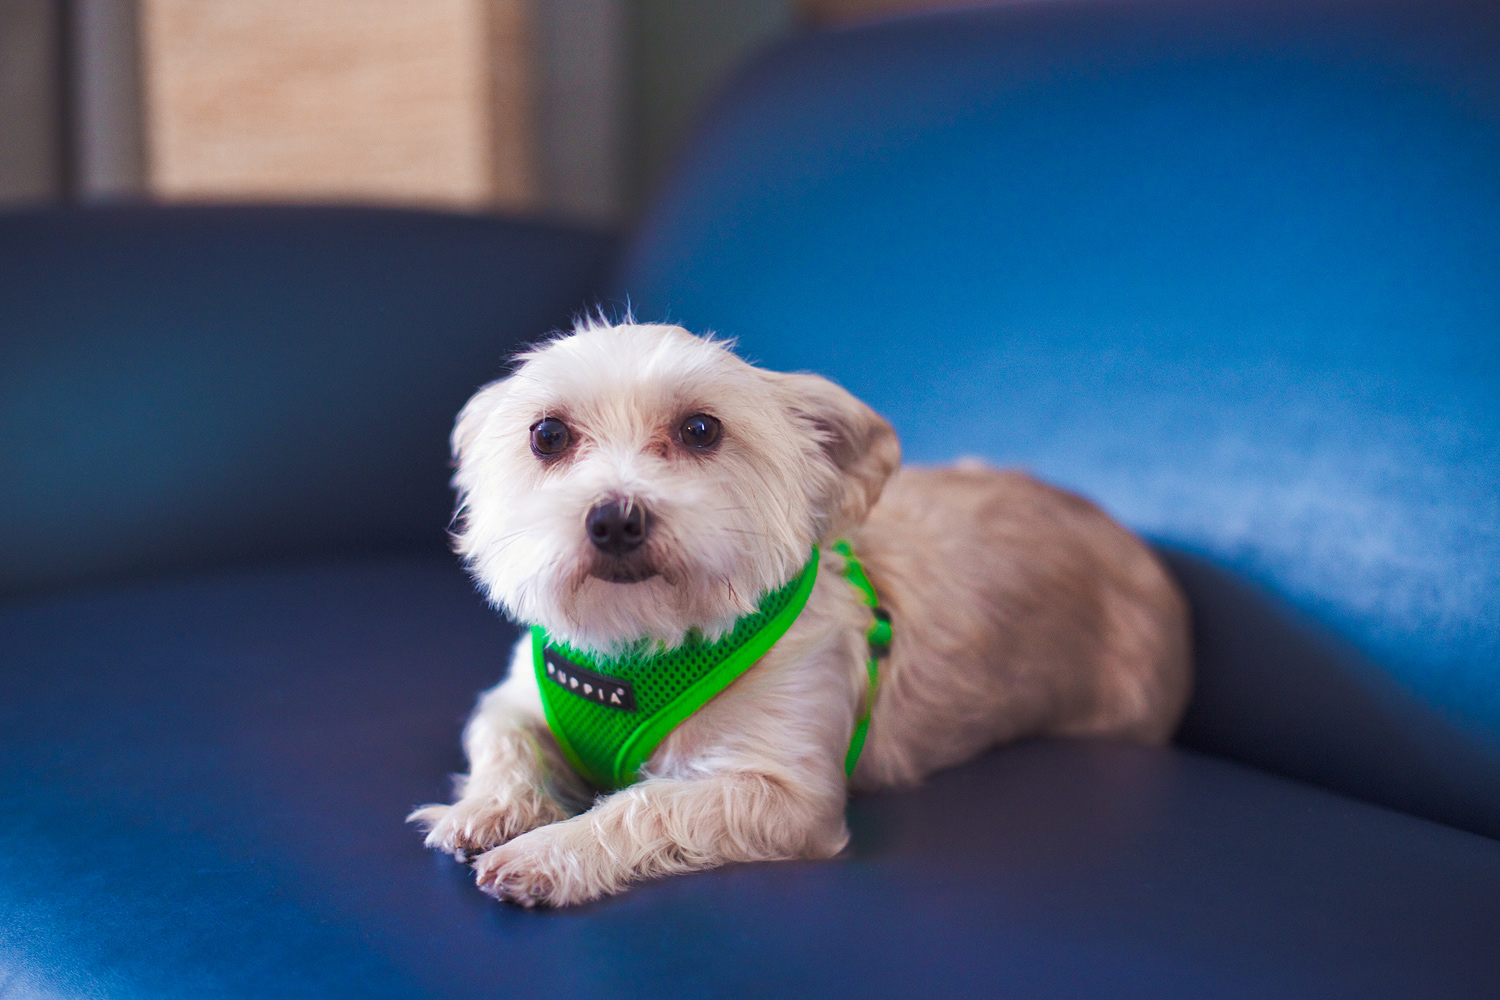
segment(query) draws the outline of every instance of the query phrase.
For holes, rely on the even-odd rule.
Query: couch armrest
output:
[[[249,207],[53,210],[0,216],[0,569],[0,594],[140,572],[373,548],[442,544],[449,510],[446,438],[453,416],[473,389],[499,374],[508,352],[568,321],[572,311],[589,306],[615,242],[604,233],[496,218],[376,209]]]

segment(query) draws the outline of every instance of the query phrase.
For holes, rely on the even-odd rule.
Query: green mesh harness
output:
[[[680,647],[661,653],[644,641],[617,658],[605,658],[551,639],[541,626],[532,626],[533,661],[548,725],[572,766],[599,789],[616,789],[635,782],[640,767],[667,735],[752,666],[785,634],[807,604],[818,571],[819,555],[817,547],[797,577],[762,598],[756,611],[739,619],[727,634],[713,644],[692,633]],[[845,760],[846,774],[852,774],[865,741],[878,680],[878,659],[888,651],[891,633],[888,615],[879,607],[874,589],[846,541],[832,546],[846,560],[843,576],[855,586],[876,617],[868,635],[872,654],[868,661],[869,690]]]

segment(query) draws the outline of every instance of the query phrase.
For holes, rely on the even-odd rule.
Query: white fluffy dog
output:
[[[549,728],[529,634],[517,645],[506,680],[482,696],[463,737],[471,772],[457,779],[458,802],[419,808],[409,818],[428,830],[426,842],[472,864],[481,889],[523,905],[577,903],[615,892],[639,879],[740,861],[832,857],[849,840],[843,813],[848,790],[908,785],[996,744],[1034,735],[1091,736],[1158,744],[1171,736],[1185,704],[1190,678],[1187,614],[1180,593],[1148,549],[1092,504],[1021,475],[978,466],[898,471],[901,453],[891,426],[852,395],[822,377],[764,371],[737,358],[725,344],[671,326],[587,324],[522,356],[513,375],[482,388],[462,410],[452,436],[460,514],[456,545],[491,602],[521,622],[542,626],[550,640],[606,657],[648,645],[657,651],[723,638],[769,594],[797,579],[817,544],[820,562],[805,607],[768,653],[657,743],[634,781],[606,795],[582,778]],[[856,725],[868,709],[871,609],[830,543],[846,538],[866,570],[895,634],[880,672],[867,739],[851,777],[844,766]]]

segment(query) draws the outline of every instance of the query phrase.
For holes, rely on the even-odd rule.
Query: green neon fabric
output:
[[[577,771],[600,789],[616,789],[635,782],[640,766],[671,731],[741,675],[778,641],[804,609],[817,575],[819,555],[816,546],[799,576],[762,599],[756,612],[740,619],[726,636],[713,644],[690,636],[683,645],[665,653],[655,653],[647,643],[616,659],[606,659],[551,640],[540,626],[532,626],[533,659],[548,724],[563,751]],[[634,688],[637,710],[628,713],[584,698],[547,679],[543,653],[548,644],[563,656],[597,673],[629,681]]]
[[[653,653],[647,643],[618,658],[607,659],[552,640],[541,626],[532,626],[533,663],[548,724],[568,760],[579,773],[600,789],[618,789],[636,781],[639,769],[669,733],[751,667],[784,635],[806,605],[818,573],[819,553],[816,546],[799,576],[763,598],[756,612],[739,620],[728,634],[713,644],[691,637],[680,647],[664,653]],[[843,576],[860,591],[862,600],[877,613],[869,633],[872,655],[868,661],[869,689],[845,759],[846,775],[852,775],[866,739],[878,680],[878,659],[889,645],[890,627],[866,574],[847,542],[839,541],[832,546],[844,559]],[[562,687],[548,678],[544,655],[549,648],[592,672],[628,681],[634,690],[636,711],[623,711],[591,700]]]
[[[867,640],[871,654],[867,661],[868,687],[862,713],[855,726],[845,761],[846,776],[852,777],[867,737],[874,703],[879,685],[879,660],[888,655],[893,633],[889,616],[882,610],[876,590],[847,540],[839,540],[832,545],[833,550],[844,558],[845,566],[842,574],[861,594],[863,601],[873,611],[874,619],[867,633]]]

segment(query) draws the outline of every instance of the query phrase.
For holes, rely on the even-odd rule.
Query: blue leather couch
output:
[[[0,997],[1500,997],[1500,17],[1488,0],[1058,0],[912,17],[799,38],[764,56],[717,104],[642,226],[626,238],[519,221],[372,210],[203,208],[42,211],[0,217],[0,741]],[[971,454],[1026,467],[1095,498],[1158,545],[1193,601],[1198,685],[1176,746],[1162,749],[1040,741],[999,750],[908,792],[853,800],[848,856],[827,862],[743,866],[657,882],[577,911],[528,912],[492,902],[401,822],[410,806],[444,796],[472,697],[500,673],[513,629],[484,607],[445,548],[445,432],[457,407],[514,349],[597,301],[618,312],[627,299],[637,315],[734,335],[753,359],[832,375],[892,418],[914,463]]]

